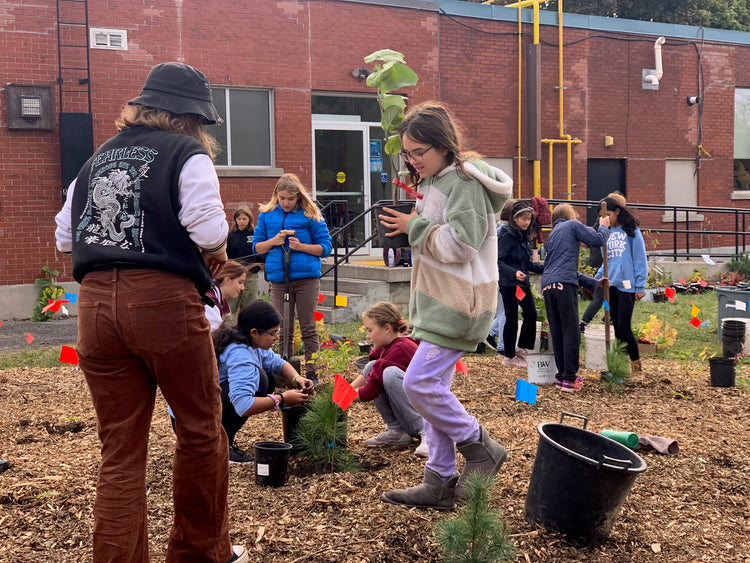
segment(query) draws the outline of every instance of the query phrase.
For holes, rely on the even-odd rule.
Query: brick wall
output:
[[[413,10],[333,0],[302,1],[288,0],[203,0],[187,3],[158,0],[143,4],[89,2],[89,26],[128,30],[128,51],[90,49],[91,88],[95,146],[114,134],[113,122],[124,102],[137,95],[149,68],[162,61],[181,60],[202,69],[215,85],[269,87],[274,89],[276,166],[298,174],[307,185],[312,183],[310,97],[315,92],[372,93],[367,85],[351,77],[352,68],[366,66],[361,58],[377,49],[390,48],[403,52],[421,80],[410,92],[410,105],[437,97],[452,105],[465,126],[468,145],[491,158],[517,156],[518,56],[517,23],[467,18],[449,18],[428,10]],[[641,89],[641,68],[654,68],[653,37],[606,33],[606,37],[588,38],[595,33],[578,29],[565,29],[563,131],[584,142],[572,147],[572,172],[578,198],[586,198],[586,171],[588,158],[627,159],[627,190],[629,198],[641,202],[664,203],[664,159],[695,157],[699,135],[698,106],[687,106],[685,97],[698,94],[698,51],[691,42],[668,39],[662,49],[664,72],[659,91]],[[70,260],[54,250],[54,216],[61,206],[58,119],[52,132],[8,131],[4,95],[0,99],[0,237],[0,285],[32,283],[46,260],[63,272],[63,279],[70,279]],[[732,183],[734,85],[750,87],[750,47],[705,42],[701,59],[705,86],[701,143],[712,156],[702,158],[699,176],[699,204],[713,206],[747,206],[743,201],[729,201]],[[39,0],[32,5],[16,0],[0,9],[0,68],[5,83],[52,85],[55,116],[59,110],[56,14],[55,0]],[[559,136],[557,27],[542,25],[542,136],[553,139]],[[249,203],[254,210],[269,199],[275,177],[221,177],[222,193],[229,218],[238,204]],[[564,145],[553,149],[554,197],[565,197],[566,163]],[[525,197],[532,195],[532,166],[525,158],[525,147],[514,171]],[[547,150],[543,145],[542,195],[549,194]],[[530,43],[531,25],[524,24],[523,43]],[[604,135],[615,138],[613,147],[604,147]],[[81,99],[65,110],[81,110]]]

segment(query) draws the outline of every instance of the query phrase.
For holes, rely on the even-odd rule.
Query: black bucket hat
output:
[[[207,124],[221,123],[222,121],[213,103],[209,81],[202,72],[186,64],[175,62],[169,62],[154,66],[147,77],[140,95],[127,103],[131,105],[137,104],[154,108],[165,110],[177,115],[186,114],[195,114],[203,117]]]

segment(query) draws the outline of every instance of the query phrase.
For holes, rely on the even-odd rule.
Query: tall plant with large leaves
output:
[[[407,65],[402,53],[388,49],[382,49],[363,58],[366,63],[374,63],[374,70],[366,79],[367,84],[377,90],[377,100],[379,104],[381,115],[381,126],[384,132],[385,138],[384,152],[389,155],[392,170],[399,171],[398,155],[401,150],[401,140],[398,134],[398,129],[403,121],[406,102],[404,96],[393,93],[402,88],[416,85],[418,81],[418,75]],[[397,192],[394,188],[394,204],[397,200]]]

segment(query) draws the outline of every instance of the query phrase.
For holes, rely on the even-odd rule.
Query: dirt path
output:
[[[65,345],[75,346],[77,337],[77,318],[64,318],[64,319],[41,322],[34,322],[27,320],[4,320],[0,326],[0,351],[12,352],[30,349],[37,349],[50,346]],[[33,340],[30,344],[26,338],[29,333],[33,336]]]

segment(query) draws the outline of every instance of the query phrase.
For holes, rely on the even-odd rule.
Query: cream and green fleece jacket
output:
[[[411,280],[410,321],[414,328],[411,336],[444,347],[472,352],[487,335],[495,315],[498,284],[496,214],[511,194],[513,180],[502,171],[480,160],[475,160],[463,165],[470,178],[464,177],[455,165],[448,166],[436,176],[424,179],[418,190],[424,196],[416,202],[417,216],[409,221],[406,228],[412,250],[413,267]]]

